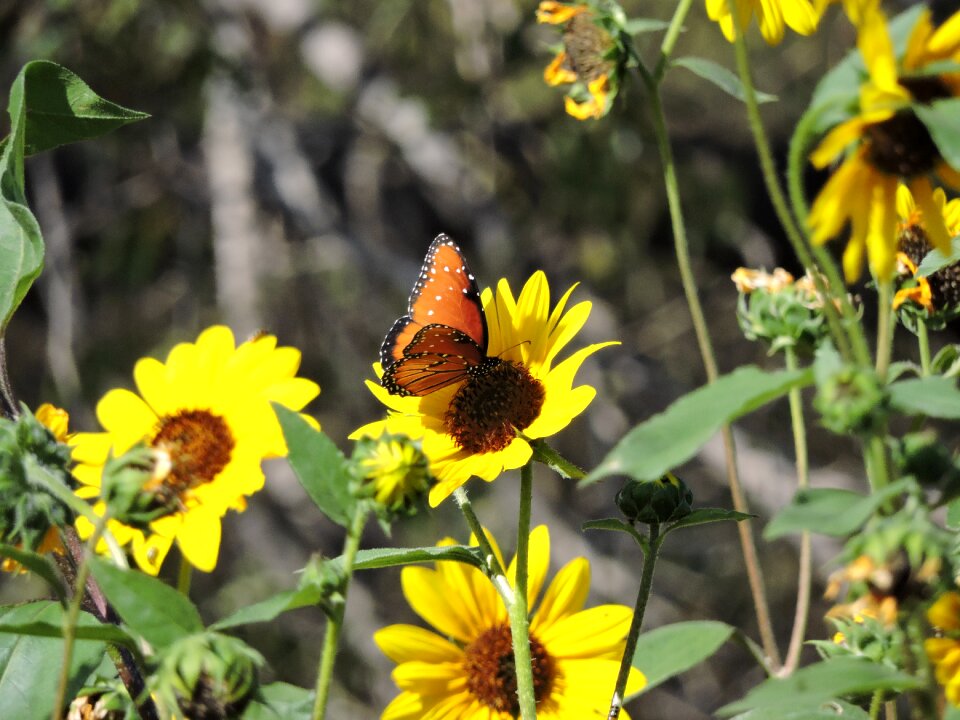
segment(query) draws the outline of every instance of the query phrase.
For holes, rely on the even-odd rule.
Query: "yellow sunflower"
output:
[[[918,276],[918,266],[932,249],[928,239],[927,226],[922,210],[918,207],[909,189],[901,184],[897,190],[897,211],[899,218],[898,251],[897,258],[902,274],[908,274],[914,277],[915,282],[897,291],[893,301],[894,310],[907,301],[915,302],[931,312],[944,306],[946,301],[955,297],[954,271],[950,270],[941,270],[928,277]],[[933,193],[933,203],[938,216],[942,218],[948,234],[951,238],[960,234],[960,198],[947,201],[944,191],[937,187]]]
[[[73,472],[82,486],[76,493],[85,498],[98,497],[103,466],[111,453],[118,456],[140,442],[169,455],[171,466],[163,481],[165,491],[175,497],[180,510],[151,522],[149,534],[113,521],[107,525],[121,545],[130,544],[136,562],[144,571],[156,575],[172,543],[176,541],[185,558],[196,568],[209,572],[215,568],[220,542],[222,516],[230,509],[243,511],[246,497],[263,488],[262,459],[287,455],[282,432],[270,403],[277,402],[297,411],[320,393],[316,383],[296,376],[300,361],[300,351],[291,347],[277,347],[274,335],[261,335],[237,346],[229,328],[216,325],[202,332],[195,343],[180,343],[171,350],[165,363],[149,357],[136,362],[134,377],[140,395],[124,389],[110,390],[97,404],[97,417],[105,432],[76,434],[71,441],[76,468]],[[77,518],[77,528],[82,537],[88,537],[94,528],[83,518]],[[94,511],[101,515],[105,507],[98,501]]]
[[[815,166],[823,169],[855,144],[814,201],[808,220],[814,243],[823,243],[840,233],[849,219],[852,232],[842,260],[847,281],[854,282],[860,274],[866,252],[873,275],[884,281],[894,273],[897,247],[896,192],[900,181],[907,185],[926,220],[926,233],[934,246],[948,253],[950,236],[935,202],[931,174],[956,187],[960,187],[960,174],[945,163],[926,128],[909,107],[911,103],[926,103],[956,95],[960,87],[949,75],[921,74],[927,64],[950,57],[960,59],[960,12],[938,30],[933,32],[928,11],[922,14],[911,35],[900,73],[884,15],[877,9],[864,14],[858,28],[858,45],[870,75],[860,89],[860,114],[832,129],[809,157]]]
[[[380,630],[373,636],[380,649],[397,664],[392,677],[402,691],[383,712],[381,720],[513,720],[519,712],[515,677],[504,677],[503,668],[513,668],[511,635],[506,608],[490,581],[480,570],[457,562],[437,562],[434,568],[404,567],[401,577],[403,592],[414,611],[438,632],[411,625],[393,625]],[[530,640],[538,718],[549,720],[606,716],[615,684],[632,613],[625,605],[607,605],[583,609],[589,591],[590,565],[582,556],[565,565],[550,583],[530,621]],[[528,604],[533,607],[543,585],[549,564],[549,534],[546,526],[539,526],[530,533]],[[628,697],[643,688],[647,681],[640,671],[631,669],[625,693]],[[502,565],[503,559],[493,537],[489,538]],[[515,560],[507,572],[513,584]],[[455,544],[448,537],[438,545]]]
[[[474,475],[491,482],[505,470],[522,467],[532,456],[531,440],[548,437],[562,430],[587,407],[597,392],[592,386],[573,386],[575,374],[588,356],[614,342],[591,344],[554,365],[559,353],[586,323],[592,303],[583,301],[566,311],[566,304],[575,286],[569,289],[551,311],[547,278],[540,270],[530,277],[516,300],[506,280],[500,280],[495,293],[488,287],[480,294],[488,327],[488,356],[499,358],[521,372],[483,374],[422,397],[392,395],[377,383],[366,382],[371,391],[390,411],[386,420],[365,425],[351,434],[352,439],[368,436],[377,438],[386,433],[422,440],[422,449],[430,463],[430,472],[437,480],[429,495],[429,504],[434,507]],[[379,378],[383,372],[378,362],[373,366]]]
[[[925,642],[925,651],[934,668],[937,682],[944,687],[946,699],[955,706],[960,706],[960,642],[957,638],[957,634],[960,630],[960,594],[951,591],[942,594],[929,609],[927,614],[930,625],[950,636],[929,638]]]
[[[744,30],[748,27],[753,16],[756,15],[762,36],[769,45],[777,45],[782,41],[786,26],[802,35],[810,35],[816,30],[820,15],[809,0],[706,0],[706,7],[709,18],[718,23],[726,39],[730,42],[734,42],[738,27]]]
[[[607,114],[617,93],[625,50],[602,25],[604,21],[611,23],[616,21],[610,15],[603,14],[586,4],[571,5],[550,0],[542,0],[537,11],[537,22],[563,26],[563,49],[559,51],[544,72],[544,81],[551,86],[573,84],[572,88],[565,98],[565,111],[577,120],[598,119]]]

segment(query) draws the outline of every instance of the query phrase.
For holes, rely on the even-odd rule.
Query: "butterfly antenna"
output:
[[[504,354],[509,351],[515,348],[525,344],[529,344],[533,341],[528,340],[524,340],[510,347],[505,349],[495,357],[500,358]]]

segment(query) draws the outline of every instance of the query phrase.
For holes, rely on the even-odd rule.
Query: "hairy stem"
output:
[[[529,636],[529,619],[527,589],[528,583],[529,536],[530,532],[532,497],[532,461],[526,463],[521,469],[520,502],[518,517],[518,528],[516,558],[516,589],[513,603],[508,608],[517,680],[517,687],[519,704],[522,720],[536,720],[536,699],[533,681],[532,661]]]
[[[504,602],[505,606],[509,608],[514,603],[514,592],[495,553],[464,489],[460,487],[454,491],[454,498],[483,553],[487,573]]]

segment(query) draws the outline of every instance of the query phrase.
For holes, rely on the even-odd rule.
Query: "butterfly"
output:
[[[502,361],[487,356],[488,332],[477,283],[459,247],[449,236],[440,233],[428,248],[420,274],[409,297],[407,314],[397,320],[386,335],[380,350],[380,359],[384,372],[381,383],[390,393],[405,396],[423,396],[482,373]]]

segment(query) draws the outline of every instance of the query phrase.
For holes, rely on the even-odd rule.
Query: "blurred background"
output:
[[[69,67],[104,97],[153,116],[98,140],[62,148],[27,161],[30,202],[47,238],[47,267],[8,329],[7,348],[14,388],[31,407],[48,400],[70,409],[73,429],[97,429],[92,409],[106,389],[132,386],[132,363],[146,354],[162,358],[176,341],[192,341],[205,326],[226,322],[241,339],[262,328],[304,351],[301,374],[320,382],[322,394],[308,409],[344,450],[351,430],[383,412],[364,386],[385,331],[402,312],[429,241],[441,231],[459,240],[482,287],[506,277],[516,290],[535,268],[547,271],[555,297],[579,281],[574,299],[593,301],[592,317],[576,343],[621,340],[586,363],[578,379],[599,389],[595,403],[553,444],[571,460],[591,468],[623,433],[705,380],[677,274],[659,164],[641,87],[630,82],[606,120],[579,122],[564,114],[562,96],[541,81],[556,29],[535,24],[535,0],[165,0],[0,0],[0,86],[3,96],[25,61],[45,57]],[[741,104],[681,68],[667,76],[665,99],[700,288],[723,373],[747,362],[776,367],[763,348],[743,340],[735,319],[736,293],[728,275],[738,266],[784,267],[799,275],[763,189]],[[291,585],[311,554],[339,555],[343,531],[318,514],[282,461],[268,467],[268,484],[244,513],[225,517],[220,563],[213,574],[195,576],[193,596],[208,621]],[[727,523],[673,535],[659,565],[645,629],[688,619],[719,619],[757,634],[735,528]],[[551,525],[554,569],[581,554],[594,563],[590,603],[634,603],[640,559],[631,541],[611,533],[581,534],[582,521],[615,515],[616,479],[582,491],[538,468],[533,520]],[[398,569],[360,574],[352,588],[331,717],[375,718],[395,694],[390,663],[371,642],[372,631],[392,622],[420,622],[401,599]],[[780,98],[763,110],[779,158],[818,78],[853,46],[849,23],[834,9],[815,36],[768,49],[751,30],[757,87]],[[784,402],[755,413],[736,426],[742,474],[760,533],[766,520],[793,495],[794,482],[788,412]],[[762,679],[744,650],[730,645],[710,662],[658,688],[632,707],[643,718],[703,718]],[[242,633],[270,662],[266,679],[312,685],[324,626],[321,611],[307,608]],[[795,603],[796,546],[786,540],[760,545],[777,632],[786,647]],[[464,525],[450,501],[397,525],[389,539],[372,523],[363,546],[432,544],[445,534],[466,540]],[[857,448],[818,429],[811,412],[813,484],[861,487]],[[480,516],[509,550],[515,543],[514,519],[518,478],[509,473],[494,483],[467,484]],[[718,437],[681,471],[701,506],[730,506]],[[696,3],[676,54],[706,57],[733,68],[732,49]],[[837,546],[815,546],[817,584],[810,637],[825,636],[819,592]],[[628,15],[668,19],[675,4],[666,0],[624,3]],[[24,579],[2,578],[0,594],[7,601],[37,590]],[[644,58],[655,58],[659,34],[638,40]]]

